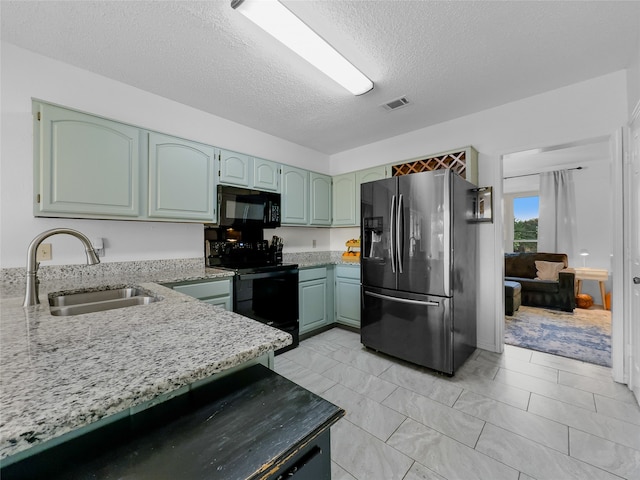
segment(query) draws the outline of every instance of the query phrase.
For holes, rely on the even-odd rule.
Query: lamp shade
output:
[[[589,254],[588,250],[584,249],[582,249],[579,251],[579,255],[582,256],[588,256]]]

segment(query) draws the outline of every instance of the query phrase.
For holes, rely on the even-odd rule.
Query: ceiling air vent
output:
[[[400,108],[402,108],[410,104],[407,98],[403,96],[403,97],[398,98],[388,102],[382,105],[383,108],[389,111],[396,110]]]

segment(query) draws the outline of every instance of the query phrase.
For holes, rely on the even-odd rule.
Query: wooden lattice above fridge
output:
[[[392,166],[392,176],[398,176],[428,171],[443,169],[450,169],[459,175],[472,183],[477,184],[478,180],[477,161],[477,152],[473,147],[469,146],[462,149],[458,149],[431,156],[424,159],[415,160]]]

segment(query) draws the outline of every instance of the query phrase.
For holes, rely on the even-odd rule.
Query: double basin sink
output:
[[[49,299],[50,311],[53,316],[68,316],[105,311],[139,305],[148,305],[161,299],[139,287],[132,287],[127,287],[106,289],[97,291],[85,291],[70,293],[62,293],[50,295]]]

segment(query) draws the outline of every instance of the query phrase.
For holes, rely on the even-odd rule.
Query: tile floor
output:
[[[614,383],[607,368],[507,345],[503,355],[477,350],[452,379],[367,350],[360,343],[358,334],[337,328],[300,342],[300,347],[275,357],[275,371],[345,409],[348,413],[332,429],[332,480],[511,479],[515,480],[572,479],[640,479],[640,408],[626,386]]]

